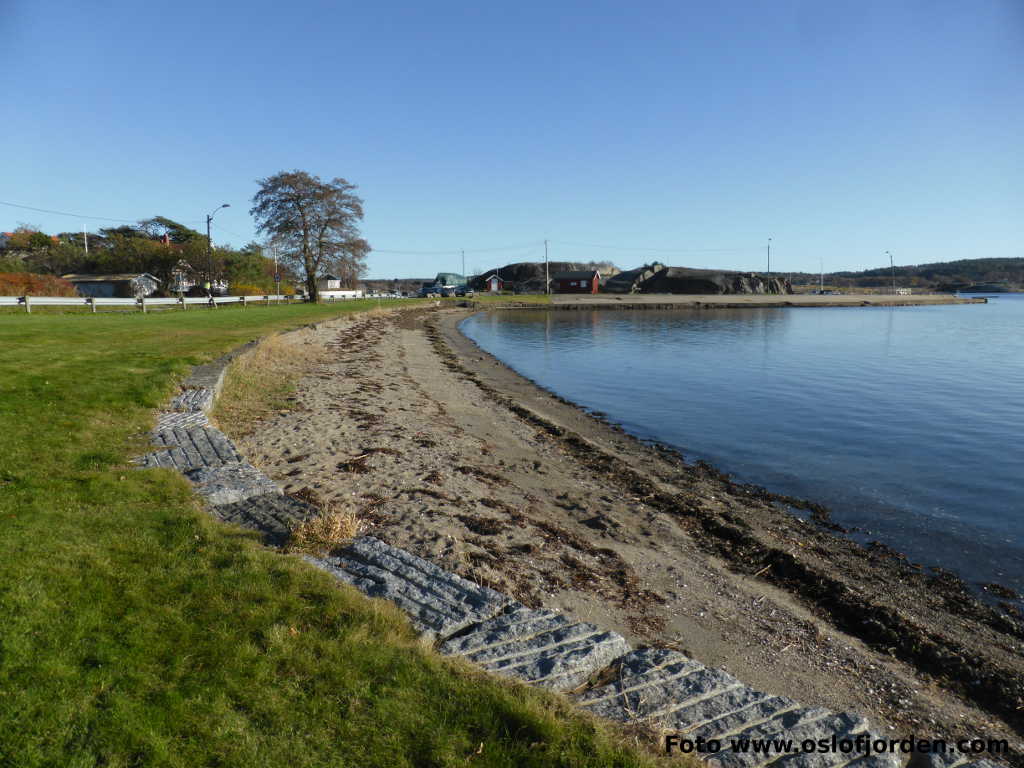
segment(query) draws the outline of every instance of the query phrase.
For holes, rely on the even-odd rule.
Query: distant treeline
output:
[[[895,275],[899,287],[917,287],[941,290],[953,290],[974,284],[984,283],[1005,284],[1011,289],[1024,288],[1024,258],[982,258],[895,267]],[[856,272],[850,271],[826,273],[823,278],[828,285],[843,287],[882,287],[890,284],[893,272],[889,266]],[[821,276],[815,273],[792,273],[792,284],[817,284]]]

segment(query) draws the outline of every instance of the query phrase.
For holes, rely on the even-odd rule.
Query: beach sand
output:
[[[330,357],[302,380],[292,405],[238,438],[244,454],[291,493],[360,511],[373,535],[531,605],[548,607],[623,633],[633,644],[672,646],[755,687],[812,705],[863,712],[892,735],[1007,738],[1020,755],[1024,750],[1024,623],[1001,609],[980,604],[956,578],[913,565],[888,547],[860,548],[832,531],[824,510],[804,504],[820,522],[803,521],[784,510],[786,500],[755,487],[735,485],[711,466],[687,464],[671,451],[646,445],[533,385],[476,347],[456,330],[466,311],[429,308],[337,321],[315,335]]]

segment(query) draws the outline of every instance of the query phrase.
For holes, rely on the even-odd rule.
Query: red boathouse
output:
[[[557,293],[573,293],[598,294],[601,274],[596,270],[577,271],[556,273],[552,278],[552,290]]]

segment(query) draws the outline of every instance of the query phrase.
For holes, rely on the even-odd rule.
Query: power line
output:
[[[583,243],[564,241],[550,240],[551,243],[576,247],[596,248],[610,250],[637,252],[635,251],[674,253],[718,253],[741,252],[755,252],[760,249],[756,247],[714,248],[702,249],[670,248],[626,247],[607,245]]]
[[[244,240],[245,237],[226,228],[218,224],[212,224],[214,229],[217,229],[227,234]]]
[[[373,253],[378,253],[402,255],[457,255],[464,251],[469,254],[475,254],[506,251],[514,251],[537,247],[542,244],[540,241],[517,245],[474,249],[470,248],[455,248],[446,250],[428,251],[371,248]]]
[[[39,208],[0,201],[0,205],[50,214],[67,216],[82,219],[87,219],[109,221],[123,223],[132,223],[137,220],[94,216],[90,216],[60,211]]]
[[[107,221],[122,223],[136,223],[140,219],[129,219],[94,216],[40,208],[0,201],[0,205],[38,212],[84,219]],[[179,223],[201,223],[201,220],[180,221]]]

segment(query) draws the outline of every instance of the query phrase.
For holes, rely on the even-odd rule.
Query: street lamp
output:
[[[211,240],[211,224],[213,217],[217,211],[223,208],[230,207],[230,204],[223,204],[206,216],[207,238],[208,274],[208,290],[210,298],[212,299],[213,281],[213,266]]]
[[[892,295],[896,296],[896,281],[895,274],[893,257],[890,251],[886,251],[886,254],[889,256],[890,260],[892,279]]]
[[[770,278],[770,274],[771,276],[770,257],[771,238],[769,236],[767,246],[767,273]]]

